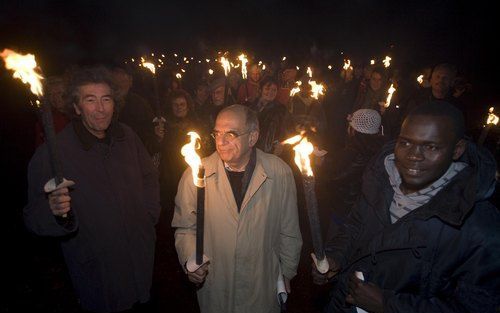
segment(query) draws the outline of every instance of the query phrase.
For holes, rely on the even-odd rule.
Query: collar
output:
[[[116,140],[120,141],[124,139],[125,135],[124,131],[121,125],[117,121],[113,120],[108,128],[106,132],[106,136],[104,139],[100,139],[95,136],[86,129],[82,122],[80,118],[76,118],[72,120],[73,129],[77,136],[83,147],[86,151],[90,150],[96,143],[103,142],[110,144]]]

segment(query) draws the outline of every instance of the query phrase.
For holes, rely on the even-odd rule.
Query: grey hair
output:
[[[257,113],[253,110],[246,106],[238,104],[234,104],[222,109],[219,113],[219,115],[223,113],[224,112],[231,112],[239,114],[244,114],[245,118],[245,124],[249,131],[259,131],[259,122]]]

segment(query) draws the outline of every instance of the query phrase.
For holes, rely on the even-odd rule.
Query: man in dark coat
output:
[[[323,283],[330,280],[334,285],[326,312],[356,312],[356,307],[372,312],[497,312],[500,305],[500,231],[500,212],[487,199],[493,193],[495,181],[495,161],[489,152],[463,139],[464,127],[462,114],[449,103],[430,103],[417,107],[405,120],[395,146],[389,146],[374,159],[365,172],[361,196],[345,224],[336,232],[328,243],[326,249],[331,269],[324,276],[313,270],[314,282]]]
[[[29,187],[29,201],[24,210],[24,219],[28,229],[38,235],[59,237],[63,253],[73,285],[83,309],[95,312],[114,312],[128,310],[149,301],[152,278],[155,241],[155,225],[160,212],[158,176],[149,156],[139,137],[128,127],[113,120],[115,104],[114,97],[116,93],[109,72],[101,68],[81,69],[73,75],[68,85],[68,105],[72,106],[77,117],[56,137],[64,175],[75,182],[74,187],[67,180],[56,187],[51,174],[47,145],[43,145],[37,150],[30,163],[28,171]]]

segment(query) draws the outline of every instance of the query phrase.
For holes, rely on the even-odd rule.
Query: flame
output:
[[[371,65],[374,65],[375,64],[375,60],[373,58],[370,62]]]
[[[220,58],[220,62],[224,70],[225,76],[228,76],[229,72],[230,72],[231,68],[229,60],[223,56]]]
[[[156,68],[154,64],[149,62],[141,62],[142,66],[146,68],[152,72],[152,74],[155,74],[156,70]]]
[[[346,70],[350,69],[351,67],[351,61],[349,59],[345,59],[344,62],[344,64],[343,69]]]
[[[307,67],[307,73],[310,78],[312,78],[312,69],[309,67]]]
[[[29,84],[32,93],[38,96],[43,96],[43,89],[41,81],[45,78],[41,74],[37,72],[37,65],[34,54],[30,54],[22,55],[8,49],[4,49],[0,54],[0,57],[4,58],[5,66],[8,70],[14,70],[13,77],[21,80],[25,84]]]
[[[423,79],[424,75],[422,74],[417,77],[417,81],[420,85],[421,84],[423,83]]]
[[[383,61],[383,63],[386,68],[390,66],[390,61],[393,59],[388,56],[387,55]]]
[[[393,84],[391,84],[388,90],[388,96],[384,105],[385,108],[387,108],[391,105],[390,104],[393,94],[396,90],[396,88],[394,88]]]
[[[161,54],[161,57],[165,58],[165,55],[163,54]]]
[[[203,187],[198,178],[198,172],[201,166],[201,160],[200,156],[196,152],[197,149],[198,151],[201,147],[200,143],[201,139],[197,133],[192,131],[187,133],[188,136],[190,136],[190,142],[184,145],[181,149],[181,153],[185,160],[191,168],[192,170],[193,183],[198,187]]]
[[[333,66],[332,68],[332,65],[328,65],[327,68],[330,70],[332,70]]]
[[[497,115],[493,114],[494,108],[495,107],[490,107],[489,110],[488,114],[487,123],[489,125],[497,125],[499,121],[499,117]]]
[[[245,54],[241,54],[238,58],[241,62],[241,66],[242,66],[241,70],[242,76],[243,79],[247,79],[247,68],[246,64],[248,63],[248,59],[246,58]]]
[[[174,57],[176,57],[177,59],[178,56],[175,52],[174,55],[173,53]]]
[[[300,69],[300,67],[298,66],[296,66],[297,71],[301,70]]]
[[[187,72],[183,69],[180,70],[184,73]]]
[[[265,70],[266,69],[266,65],[265,64],[262,66],[262,70]]]
[[[135,62],[135,59],[133,58],[130,59],[132,60],[130,61]]]
[[[310,81],[308,82],[311,87],[311,97],[317,100],[319,95],[324,95],[324,93],[325,87],[321,84],[317,84],[316,81]]]
[[[285,55],[282,59],[282,61],[285,61],[287,58]]]
[[[210,61],[210,59],[205,59],[205,60],[208,64]]]
[[[175,77],[176,75],[176,78],[181,79],[182,77],[183,76],[179,73],[176,73]]]
[[[260,67],[262,65],[262,61],[259,61],[258,64]]]
[[[213,75],[214,71],[211,69],[208,70],[209,75]]]
[[[292,97],[296,94],[301,91],[300,87],[302,84],[302,82],[300,81],[296,81],[296,87],[292,88],[290,91],[290,96]]]
[[[293,150],[294,148],[295,154],[294,161],[303,175],[314,176],[310,163],[310,159],[309,156],[314,150],[312,143],[308,141],[308,139],[302,135],[297,135],[288,139],[283,142],[285,144],[289,144],[294,145]]]

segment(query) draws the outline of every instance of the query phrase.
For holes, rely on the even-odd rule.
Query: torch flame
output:
[[[388,90],[388,96],[384,105],[385,108],[387,108],[391,105],[390,104],[393,94],[396,90],[396,88],[394,88],[393,84],[391,84]]]
[[[499,121],[499,117],[493,113],[494,109],[494,107],[490,107],[489,109],[487,121],[487,124],[493,125],[497,125]]]
[[[312,78],[312,69],[309,67],[307,67],[307,73],[310,78]]]
[[[321,84],[317,84],[316,81],[310,81],[308,82],[311,87],[311,97],[317,100],[319,95],[324,95],[324,93],[325,87]]]
[[[375,64],[375,60],[373,58],[370,62],[371,65],[374,65]]]
[[[30,54],[22,55],[8,49],[4,49],[0,54],[0,55],[4,60],[6,69],[14,70],[13,77],[21,80],[25,84],[29,84],[32,93],[38,96],[43,96],[43,89],[41,81],[43,77],[36,69],[37,65],[34,54]]]
[[[423,79],[424,75],[422,74],[417,77],[417,81],[419,84],[423,84]]]
[[[390,61],[393,59],[388,56],[387,55],[383,61],[383,63],[386,68],[390,66]]]
[[[345,59],[344,62],[343,70],[344,68],[344,70],[348,70],[351,66],[351,61],[349,59]]]
[[[214,71],[211,69],[208,70],[209,75],[213,75]]]
[[[153,75],[155,74],[156,70],[156,68],[154,64],[149,62],[144,62],[143,60],[142,65],[142,66],[146,68],[151,71]]]
[[[201,165],[201,160],[200,156],[196,152],[197,149],[198,151],[201,147],[200,143],[201,139],[197,133],[192,131],[187,134],[190,138],[190,142],[184,145],[181,149],[181,153],[185,160],[191,168],[192,170],[193,183],[198,187],[203,187],[203,182],[198,179],[198,172]]]
[[[183,76],[179,73],[175,73],[177,74],[175,75],[177,79],[181,79],[182,77]]]
[[[248,63],[248,59],[246,58],[245,54],[241,54],[238,58],[241,62],[242,69],[241,67],[242,77],[243,79],[247,79],[247,68],[246,64]]]
[[[310,163],[310,159],[309,156],[314,150],[312,143],[308,141],[307,137],[305,137],[301,134],[302,135],[297,135],[288,139],[283,142],[285,144],[289,144],[294,145],[293,149],[295,150],[295,155],[294,160],[299,169],[303,175],[314,176]]]
[[[300,87],[302,83],[301,81],[296,81],[296,87],[292,88],[290,91],[290,96],[292,97],[296,94],[301,91]]]
[[[224,70],[225,76],[228,76],[229,72],[230,72],[231,68],[229,60],[223,56],[220,58],[220,62]]]

